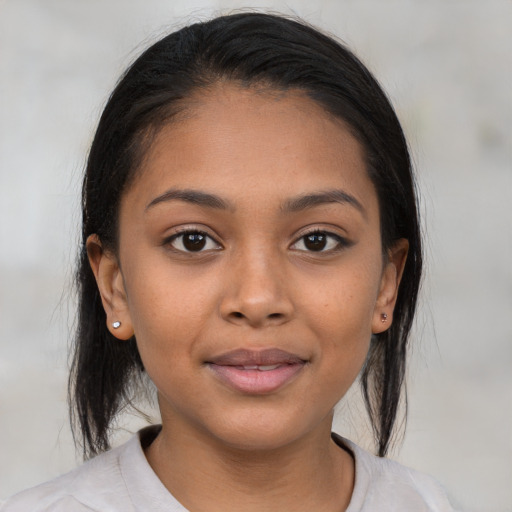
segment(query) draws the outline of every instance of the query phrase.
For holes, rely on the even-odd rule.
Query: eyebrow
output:
[[[234,210],[234,208],[232,204],[216,195],[196,190],[182,189],[170,189],[152,200],[145,208],[146,211],[158,204],[174,200],[178,200],[205,207],[216,209]]]
[[[332,189],[303,195],[285,200],[280,209],[286,213],[294,213],[330,203],[347,204],[353,206],[362,214],[364,218],[367,218],[366,211],[360,202],[352,195],[340,189]],[[197,190],[187,189],[170,189],[149,202],[145,209],[146,211],[155,206],[161,203],[176,200],[182,201],[208,208],[227,210],[235,211],[235,207],[232,203],[222,198],[217,195]]]
[[[331,203],[347,204],[353,206],[361,213],[364,218],[367,218],[367,214],[365,209],[359,201],[352,195],[340,189],[329,189],[331,190],[320,191],[320,192],[308,194],[287,200],[282,206],[282,210],[286,212],[297,212],[311,208]]]

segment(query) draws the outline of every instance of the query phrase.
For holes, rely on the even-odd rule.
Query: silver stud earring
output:
[[[115,329],[117,329],[121,326],[121,322],[120,321],[116,321],[112,323],[112,327]]]
[[[386,313],[382,313],[381,315],[381,319],[382,323],[385,323],[387,321],[388,315]]]

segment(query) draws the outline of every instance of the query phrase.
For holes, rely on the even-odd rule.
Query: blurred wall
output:
[[[101,2],[97,0],[0,0],[0,498],[63,472],[76,464],[65,410],[67,349],[74,318],[73,297],[70,290],[80,214],[78,208],[80,179],[84,160],[101,108],[121,71],[148,44],[171,27],[238,7],[260,7],[300,16],[345,40],[377,75],[394,102],[410,142],[420,182],[423,218],[427,239],[427,273],[410,368],[409,390],[410,410],[404,445],[391,455],[406,464],[434,475],[466,511],[512,511],[512,2],[504,1],[391,0],[387,1],[325,0],[314,3],[306,0],[271,1],[143,0]],[[357,406],[341,405],[335,428],[365,445],[368,439]],[[144,422],[128,416],[118,435],[120,441]]]

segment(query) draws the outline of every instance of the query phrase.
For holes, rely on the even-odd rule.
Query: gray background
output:
[[[66,352],[74,317],[73,296],[70,289],[77,236],[79,184],[85,155],[101,109],[120,72],[148,44],[170,28],[232,8],[260,7],[300,16],[347,41],[377,75],[394,102],[409,139],[419,177],[424,225],[427,238],[427,273],[414,341],[409,382],[410,413],[404,445],[392,453],[393,458],[434,475],[466,511],[512,511],[512,2],[504,1],[393,0],[389,1],[283,1],[131,0],[0,0],[0,498],[65,471],[77,464],[66,417]],[[368,447],[368,434],[357,396],[338,408],[336,429]],[[144,422],[129,415],[120,421],[119,442]]]

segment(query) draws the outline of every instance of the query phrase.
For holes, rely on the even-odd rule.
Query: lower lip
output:
[[[221,381],[233,388],[241,392],[249,394],[266,394],[277,390],[292,380],[304,367],[304,363],[286,364],[272,370],[245,370],[236,366],[218,365],[210,363],[208,366],[219,377]]]

